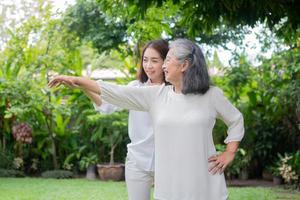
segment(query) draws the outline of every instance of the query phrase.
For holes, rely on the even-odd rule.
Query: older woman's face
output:
[[[181,79],[183,75],[183,71],[182,70],[183,64],[175,57],[173,53],[173,49],[170,49],[167,55],[164,63],[163,68],[165,74],[165,78],[167,82],[173,83]]]

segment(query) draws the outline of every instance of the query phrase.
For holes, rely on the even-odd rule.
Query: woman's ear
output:
[[[188,68],[189,67],[189,63],[187,59],[185,60],[184,61],[182,65],[181,72],[185,72]]]

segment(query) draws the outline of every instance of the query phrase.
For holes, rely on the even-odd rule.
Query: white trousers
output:
[[[150,200],[151,188],[153,183],[154,177],[154,173],[150,171],[145,171],[140,169],[136,167],[134,162],[127,158],[125,166],[125,177],[128,194],[128,200]]]

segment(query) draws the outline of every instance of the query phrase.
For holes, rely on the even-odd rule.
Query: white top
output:
[[[174,93],[172,86],[154,86],[135,88],[137,87],[118,86],[100,81],[98,83],[101,87],[101,94],[103,99],[120,107],[145,111],[149,111],[153,123],[155,138],[155,190],[154,195],[155,199],[164,200],[226,200],[228,196],[224,174],[219,174],[213,175],[208,172],[209,167],[208,158],[216,153],[213,141],[212,132],[216,118],[222,119],[228,125],[228,135],[224,143],[235,141],[239,141],[243,138],[244,132],[243,119],[242,115],[224,96],[222,91],[216,87],[212,87],[203,95],[196,95],[192,94],[186,95]]]
[[[138,168],[145,171],[149,171],[154,172],[154,136],[152,122],[149,113],[139,111],[129,110],[128,125],[128,131],[129,137],[131,141],[127,146],[128,151],[127,155],[134,164]],[[101,106],[97,106],[94,102],[93,104],[96,110],[102,113],[109,114],[122,109],[118,107],[104,101],[103,100]],[[136,80],[129,83],[128,86],[137,87],[141,87],[149,85],[149,82],[143,83]]]

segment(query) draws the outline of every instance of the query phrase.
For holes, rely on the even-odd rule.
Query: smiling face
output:
[[[174,85],[177,82],[182,80],[183,74],[186,69],[185,63],[181,63],[175,56],[172,49],[170,49],[166,57],[163,67],[164,72],[166,81],[167,81]]]
[[[143,68],[146,74],[153,84],[154,83],[162,83],[163,81],[163,71],[162,66],[164,62],[159,53],[159,52],[154,49],[150,47],[145,50],[143,58],[143,63],[142,61]]]

